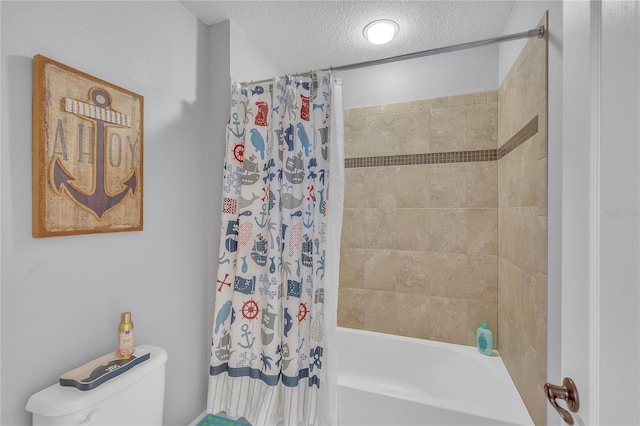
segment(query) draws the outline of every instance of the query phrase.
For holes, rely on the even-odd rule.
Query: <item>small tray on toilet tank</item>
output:
[[[60,376],[59,381],[60,385],[74,387],[80,390],[85,391],[91,390],[105,382],[125,372],[150,358],[150,351],[135,348],[134,353],[130,358],[122,359],[117,357],[115,352],[108,354],[93,360],[75,369],[65,373]]]

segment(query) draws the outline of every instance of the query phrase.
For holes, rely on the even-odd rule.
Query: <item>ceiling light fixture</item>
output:
[[[370,43],[379,45],[387,43],[391,41],[399,31],[399,27],[396,22],[384,19],[382,20],[377,20],[370,23],[364,28],[363,32],[364,36]]]

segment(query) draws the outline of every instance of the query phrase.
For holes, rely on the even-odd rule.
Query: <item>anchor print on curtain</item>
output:
[[[331,98],[330,72],[320,72],[308,78],[285,77],[268,84],[245,86],[238,84],[232,86],[231,112],[227,130],[227,141],[223,185],[222,222],[211,353],[208,409],[214,413],[223,411],[232,417],[244,417],[256,425],[274,424],[283,419],[285,424],[314,424],[319,389],[323,384],[325,350],[323,326],[325,253],[329,163],[328,157]]]

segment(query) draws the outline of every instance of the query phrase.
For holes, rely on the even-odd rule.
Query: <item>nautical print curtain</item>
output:
[[[244,417],[255,425],[275,424],[281,420],[287,425],[315,424],[319,392],[327,376],[325,337],[325,266],[327,231],[327,202],[329,195],[329,156],[332,97],[330,72],[317,72],[306,78],[290,77],[274,79],[273,84],[247,85],[233,84],[230,117],[228,125],[223,188],[221,237],[217,278],[211,353],[208,408],[213,413],[224,412],[231,417]]]

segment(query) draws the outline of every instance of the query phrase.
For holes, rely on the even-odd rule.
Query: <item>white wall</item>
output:
[[[204,408],[209,342],[204,321],[208,305],[206,294],[209,253],[206,249],[210,223],[219,190],[204,179],[209,144],[206,90],[208,81],[206,42],[208,28],[177,2],[1,2],[2,81],[1,178],[1,237],[2,412],[1,425],[31,425],[25,404],[31,394],[56,382],[60,374],[115,349],[120,311],[131,310],[136,328],[136,344],[149,343],[168,349],[165,424],[186,425]],[[115,233],[35,239],[31,237],[31,127],[32,57],[39,53],[145,96],[144,182],[144,232]]]
[[[229,21],[230,39],[230,52],[231,56],[230,73],[232,80],[240,82],[258,81],[284,75],[287,71],[291,72],[291,70],[285,70],[275,62],[260,49],[256,45],[234,21]]]
[[[504,29],[504,34],[524,31],[535,28],[545,11],[549,10],[548,83],[548,250],[547,345],[547,379],[553,383],[560,383],[562,379],[560,375],[560,326],[561,282],[561,271],[562,167],[562,50],[563,14],[561,1],[516,1]],[[500,44],[499,69],[501,82],[516,59],[524,43],[523,40]],[[547,424],[560,424],[559,416],[552,407],[548,404],[547,417]]]
[[[340,71],[335,74],[343,79],[344,109],[374,105],[387,104],[483,91],[494,90],[498,88],[498,46],[489,46],[437,55],[346,71]]]

